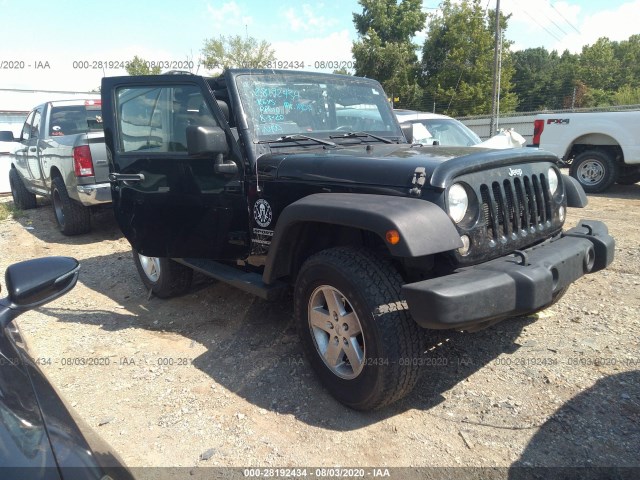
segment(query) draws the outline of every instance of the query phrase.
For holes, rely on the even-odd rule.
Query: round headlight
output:
[[[548,171],[548,178],[549,188],[552,195],[556,192],[558,187],[559,181],[558,176],[554,168],[550,167]]]
[[[464,187],[460,184],[454,184],[449,188],[447,200],[448,200],[448,213],[455,223],[459,223],[464,218],[468,208],[469,202],[468,196]]]

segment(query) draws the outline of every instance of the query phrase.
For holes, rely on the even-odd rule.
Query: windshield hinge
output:
[[[413,174],[412,183],[412,187],[409,193],[413,196],[419,197],[421,194],[422,187],[424,187],[426,179],[426,171],[424,167],[417,167]]]

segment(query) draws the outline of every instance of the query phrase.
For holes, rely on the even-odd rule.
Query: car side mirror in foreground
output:
[[[8,296],[0,300],[0,328],[4,328],[21,313],[43,305],[65,294],[75,286],[78,278],[80,266],[76,259],[68,257],[47,257],[38,259],[30,260],[14,264],[8,267],[5,274],[5,280]]]

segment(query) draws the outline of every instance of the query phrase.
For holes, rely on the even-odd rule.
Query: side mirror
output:
[[[401,125],[401,129],[404,135],[407,142],[411,144],[413,143],[413,124],[409,123],[404,123],[402,124]]]
[[[68,257],[46,257],[38,259],[30,260],[14,264],[8,267],[5,274],[5,280],[8,296],[0,300],[0,328],[4,328],[21,313],[45,304],[63,295],[69,291],[76,285],[79,273],[79,263],[76,259]]]
[[[187,136],[187,147],[189,156],[208,156],[215,155],[214,168],[215,173],[231,175],[238,173],[238,166],[234,161],[230,160],[225,161],[224,157],[229,153],[229,147],[224,130],[219,127],[197,126],[188,126],[186,130]]]
[[[190,156],[207,156],[221,154],[226,155],[230,149],[227,143],[226,135],[223,129],[219,127],[215,127],[192,125],[186,128],[187,149]]]
[[[238,173],[238,167],[236,163],[232,160],[225,160],[222,154],[217,154],[214,164],[214,171],[215,173],[232,175]]]
[[[0,131],[0,141],[5,142],[12,142],[16,141],[16,140],[13,135],[13,131]]]

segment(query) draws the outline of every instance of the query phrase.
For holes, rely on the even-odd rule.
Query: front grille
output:
[[[503,241],[521,233],[533,233],[538,229],[548,225],[552,218],[551,204],[547,180],[543,174],[504,179],[502,182],[496,181],[490,184],[484,184],[480,186],[481,200],[481,207],[484,217],[488,237],[496,241]]]

